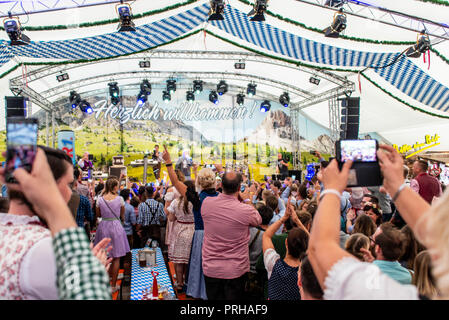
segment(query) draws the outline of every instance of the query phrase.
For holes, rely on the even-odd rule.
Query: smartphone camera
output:
[[[22,168],[29,172],[31,172],[37,149],[38,127],[38,120],[33,118],[29,119],[22,117],[12,117],[7,119],[7,151],[5,171],[5,179],[7,183],[17,183],[13,176],[13,172],[18,168]]]

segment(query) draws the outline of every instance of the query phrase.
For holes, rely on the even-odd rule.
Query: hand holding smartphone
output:
[[[17,183],[16,179],[13,177],[13,173],[16,169],[21,168],[25,169],[27,172],[31,172],[33,163],[36,155],[37,149],[38,127],[38,120],[33,118],[15,117],[11,117],[7,119],[7,152],[5,170],[5,179],[7,183]]]

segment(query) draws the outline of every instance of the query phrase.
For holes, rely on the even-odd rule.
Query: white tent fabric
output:
[[[360,134],[376,132],[390,142],[398,145],[415,143],[424,139],[424,135],[438,133],[441,137],[441,144],[433,150],[449,150],[449,139],[446,135],[449,131],[449,119],[440,118],[417,111],[385,93],[364,78],[360,77],[361,93],[359,89],[359,77],[356,73],[342,72],[334,72],[356,83],[357,90],[352,95],[361,97]],[[38,13],[20,17],[22,23],[28,19],[26,26],[73,25],[117,18],[114,4],[80,8],[74,8],[48,13]],[[403,51],[408,45],[381,45],[350,40],[325,38],[322,34],[305,29],[267,14],[266,23],[286,32],[317,42],[344,49],[367,52],[398,53]],[[270,1],[268,10],[282,17],[293,20],[314,28],[323,29],[330,24],[334,11],[309,5],[300,1],[285,0],[283,1]],[[377,40],[400,41],[415,41],[417,33],[350,16],[345,34],[347,36]],[[303,72],[290,70],[277,66],[251,62],[243,72],[288,83],[318,95],[332,86],[323,79],[318,87],[308,82],[310,75]],[[416,16],[444,23],[449,15],[449,7],[418,1],[403,0],[397,1],[371,0],[370,3]],[[164,50],[229,51],[248,52],[243,48],[219,39],[209,33],[200,32],[189,37],[160,47]],[[100,26],[47,31],[24,31],[34,41],[49,41],[75,39],[102,35],[115,32],[117,24],[106,24]],[[200,62],[189,60],[177,60],[173,62],[158,60],[152,64],[152,68],[163,71],[187,71],[198,70],[220,72],[233,72],[233,64]],[[116,72],[132,71],[136,69],[136,64],[131,65],[125,61],[110,60],[106,62],[74,69],[70,73],[71,79],[75,79],[105,73],[113,67]],[[399,90],[374,71],[370,70],[365,72],[368,77],[387,91],[407,103],[422,110],[449,117],[449,112],[434,109]],[[421,70],[444,86],[449,88],[448,63],[431,51],[430,56],[430,67],[420,59],[414,59],[413,63]],[[232,36],[213,24],[204,22],[192,30],[204,28],[212,33],[250,49],[275,56],[285,58],[282,54],[278,54]],[[190,10],[209,1],[201,0],[170,10],[135,20],[136,26],[143,26]],[[131,4],[134,14],[152,11],[179,4],[176,0],[147,1],[138,0]],[[304,113],[325,127],[329,125],[327,102],[304,108]],[[37,66],[27,66],[25,71],[20,67],[0,79],[0,88],[2,96],[9,95],[9,79],[37,68]],[[57,61],[57,59],[38,59],[27,57],[15,57],[0,68],[0,73],[6,72],[20,62],[47,61]],[[33,89],[40,92],[57,85],[56,79],[49,77],[33,84]],[[252,8],[241,0],[229,0],[228,5],[245,13]],[[449,59],[449,40],[434,45],[439,53]],[[4,127],[4,106],[2,109],[0,127]],[[8,9],[3,2],[0,6],[0,13]],[[321,63],[309,63],[318,67],[329,66]],[[7,35],[3,32],[0,39],[8,40]],[[273,95],[279,95],[280,91],[273,89]],[[101,2],[92,0],[92,4]],[[98,83],[96,87],[105,86]],[[82,90],[96,89],[94,87]]]

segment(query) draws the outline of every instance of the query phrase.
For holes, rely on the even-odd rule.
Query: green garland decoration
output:
[[[449,6],[449,1],[441,0],[417,0],[423,2],[427,2],[439,5],[448,6]]]
[[[447,58],[438,51],[432,47],[431,46],[430,50],[435,53],[438,57],[448,64],[449,64],[449,59]]]
[[[65,25],[43,26],[35,26],[25,27],[21,28],[25,31],[39,31],[60,30],[76,28],[84,28],[105,25],[110,24],[114,24],[119,22],[119,18],[112,19],[92,22],[84,23],[77,25]],[[133,19],[139,19],[145,17],[155,15],[164,12],[179,8],[180,7],[188,5],[200,0],[187,0],[187,1],[155,10],[133,15]],[[5,30],[3,26],[0,26],[0,30]]]
[[[449,119],[449,116],[445,116],[443,115],[437,114],[424,110],[412,105],[405,101],[397,97],[385,89],[383,88],[378,84],[363,73],[361,73],[361,75],[375,86],[393,98],[405,105],[411,108],[415,111],[418,111],[426,114],[432,116],[447,119]]]

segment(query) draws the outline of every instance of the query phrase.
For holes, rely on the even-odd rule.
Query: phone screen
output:
[[[340,140],[340,156],[341,162],[345,162],[349,160],[356,162],[376,162],[377,158],[376,151],[377,151],[376,144],[376,140]]]
[[[296,179],[296,175],[292,175],[292,180],[295,181]]]
[[[32,166],[36,153],[37,138],[38,126],[37,119],[15,118],[9,118],[7,121],[7,154],[5,178],[8,183],[16,183],[16,182],[12,174],[15,169],[22,168],[31,173]]]

